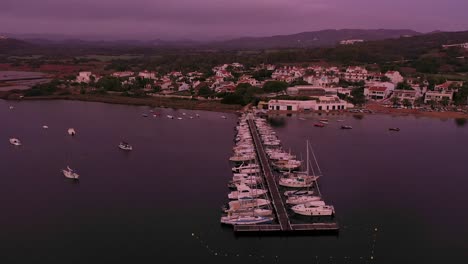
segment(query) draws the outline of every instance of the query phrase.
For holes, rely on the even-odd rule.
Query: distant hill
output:
[[[1,38],[0,39],[0,54],[4,54],[9,53],[12,51],[19,50],[23,50],[32,47],[33,45],[27,42],[21,40],[10,38],[3,37]]]
[[[404,29],[400,30],[378,29],[374,30],[350,29],[342,29],[340,30],[325,30],[310,32],[306,32],[289,35],[282,35],[267,37],[247,37],[212,43],[209,45],[216,47],[228,49],[259,49],[282,48],[299,48],[322,47],[328,47],[336,45],[342,40],[355,39],[361,39],[367,41],[397,38],[404,36],[413,36],[420,35],[421,33],[411,30]]]

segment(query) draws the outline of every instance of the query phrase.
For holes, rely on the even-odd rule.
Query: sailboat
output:
[[[319,176],[309,174],[309,145],[308,141],[306,141],[307,147],[306,145],[307,153],[306,168],[307,168],[305,172],[289,172],[285,173],[283,177],[281,177],[279,181],[279,185],[286,187],[297,188],[307,188],[312,187],[314,183],[318,178]]]
[[[305,204],[301,204],[293,206],[291,209],[297,214],[308,216],[330,216],[334,214],[334,207],[330,205],[316,205],[312,203],[309,203]]]
[[[67,165],[67,169],[63,169],[62,172],[65,177],[70,179],[77,180],[79,179],[79,174],[68,166]]]

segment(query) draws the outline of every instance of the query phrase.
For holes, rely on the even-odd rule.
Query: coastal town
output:
[[[457,112],[461,114],[467,114],[466,106],[468,99],[467,87],[463,81],[445,79],[431,82],[422,77],[407,77],[396,71],[379,72],[369,70],[362,66],[284,65],[262,64],[250,67],[237,62],[214,66],[210,72],[190,71],[175,71],[164,73],[149,70],[135,71],[108,71],[104,72],[82,71],[64,78],[45,79],[44,75],[36,78],[41,82],[28,90],[10,90],[8,94],[9,98],[33,98],[37,96],[64,95],[93,95],[91,94],[134,97],[184,99],[220,102],[224,104],[238,105],[257,104],[258,108],[274,112],[343,111],[357,107],[366,107],[388,111],[409,110],[413,112]],[[57,83],[52,92],[44,91],[47,80]]]

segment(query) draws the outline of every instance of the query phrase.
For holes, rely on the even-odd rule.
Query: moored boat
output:
[[[17,146],[21,146],[22,144],[20,140],[16,138],[10,138],[9,140],[10,144]]]
[[[67,169],[63,169],[62,172],[65,177],[70,179],[77,180],[79,179],[79,174],[68,166],[67,165]]]
[[[221,217],[221,223],[225,224],[234,225],[247,225],[264,223],[268,223],[272,221],[273,219],[272,217],[254,216],[225,216]]]
[[[74,128],[69,128],[67,131],[69,135],[74,136],[76,135],[76,132]]]
[[[341,125],[341,129],[352,129],[352,126],[347,125],[343,125],[342,127]]]
[[[396,131],[396,132],[400,131],[400,128],[389,128],[389,131]]]
[[[130,151],[134,148],[129,144],[130,143],[124,142],[123,141],[119,143],[118,147],[123,150]]]
[[[291,208],[296,214],[307,216],[330,216],[334,214],[334,207],[329,205],[315,205],[312,203],[308,203],[310,204],[302,204],[296,205]]]
[[[321,127],[321,128],[325,127],[325,125],[321,123],[315,123],[314,126],[317,127]]]

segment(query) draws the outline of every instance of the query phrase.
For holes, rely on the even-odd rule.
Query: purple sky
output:
[[[164,39],[183,38],[197,39],[245,36],[266,36],[276,34],[289,34],[307,31],[336,28],[404,28],[425,32],[439,29],[449,31],[468,30],[468,0],[125,0],[0,0],[0,32],[19,33],[43,33],[96,36],[103,38],[143,38],[147,39],[160,38]]]

